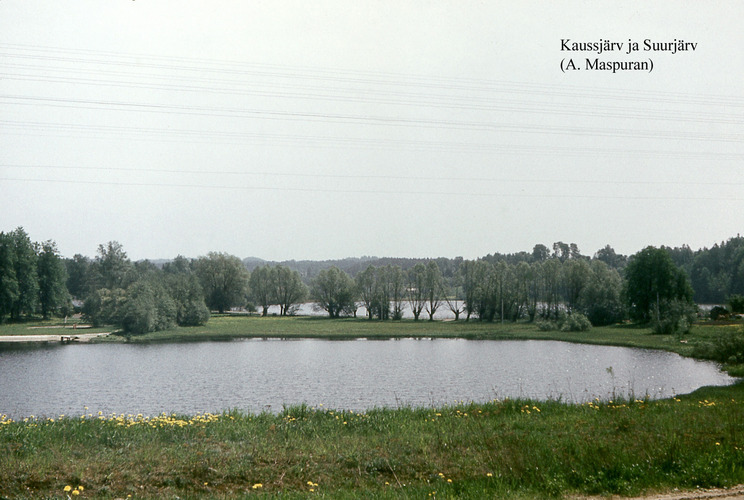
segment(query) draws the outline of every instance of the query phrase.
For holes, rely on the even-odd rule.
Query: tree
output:
[[[66,286],[69,293],[72,297],[79,299],[84,299],[90,292],[89,281],[91,261],[88,258],[80,254],[75,254],[72,259],[65,259],[65,264],[67,276]]]
[[[174,302],[176,310],[176,323],[180,326],[195,326],[205,324],[209,318],[209,310],[205,303],[204,293],[198,278],[191,270],[186,259],[180,260],[176,258],[173,266],[164,266],[163,275],[167,290]]]
[[[414,316],[414,320],[418,320],[427,300],[426,282],[427,276],[427,270],[425,265],[421,263],[417,263],[413,268],[408,271],[408,283],[406,291],[410,308]]]
[[[389,319],[398,320],[402,319],[403,315],[403,303],[405,299],[406,289],[406,276],[399,266],[388,265],[375,269],[375,277],[373,298],[371,302],[371,309],[376,317],[381,320],[385,320]]]
[[[301,303],[304,301],[308,294],[308,290],[302,281],[298,271],[289,269],[288,267],[279,265],[272,270],[272,274],[274,283],[277,302],[280,308],[280,315],[285,316],[294,314]]]
[[[366,310],[367,315],[370,320],[373,318],[373,304],[375,300],[376,286],[376,268],[370,265],[363,271],[357,274],[355,281],[357,294]]]
[[[0,321],[4,320],[5,316],[11,314],[13,304],[17,301],[19,293],[19,287],[15,271],[15,255],[13,241],[10,235],[0,232]]]
[[[560,263],[558,259],[550,259],[541,263],[539,269],[539,275],[541,279],[541,298],[542,308],[541,315],[543,318],[558,317],[560,306]]]
[[[533,248],[532,257],[535,262],[540,262],[546,260],[550,257],[550,251],[545,245],[541,244],[536,244]]]
[[[69,294],[65,284],[67,276],[65,268],[58,254],[56,244],[50,240],[38,245],[37,249],[38,253],[37,262],[37,271],[39,287],[39,302],[42,315],[45,320],[51,315],[50,314],[66,305],[70,302]]]
[[[588,318],[592,325],[597,326],[607,325],[621,321],[624,317],[624,304],[622,296],[623,281],[618,271],[600,260],[593,260],[590,264],[590,272],[586,285],[582,290],[579,300],[578,309]]]
[[[562,264],[561,271],[563,294],[568,311],[571,312],[578,307],[580,298],[583,290],[586,286],[590,275],[590,267],[588,262],[583,259],[570,259]]]
[[[426,307],[427,312],[429,315],[429,320],[432,321],[435,314],[441,303],[442,297],[443,277],[437,262],[432,260],[432,261],[427,262],[426,267],[425,279]]]
[[[272,275],[272,267],[265,265],[254,269],[251,273],[249,281],[250,294],[251,300],[262,308],[262,316],[267,316],[269,307],[276,301],[276,292],[274,282]]]
[[[93,270],[92,280],[94,289],[103,288],[109,289],[124,288],[136,280],[132,273],[133,266],[122,246],[118,241],[110,241],[105,245],[99,245],[96,258],[93,264]]]
[[[455,273],[449,280],[442,280],[442,287],[440,292],[446,303],[448,308],[453,313],[456,322],[460,316],[465,310],[465,305],[462,294],[461,277],[459,273]]]
[[[349,275],[333,266],[326,270],[321,270],[312,283],[310,291],[311,299],[315,301],[317,305],[316,307],[327,312],[331,318],[338,318],[342,314],[352,314],[356,311],[355,296],[355,283]]]
[[[120,288],[112,289],[101,288],[92,292],[85,300],[82,310],[83,316],[95,326],[117,324],[121,324],[121,312],[120,308],[125,298],[125,290]]]
[[[126,332],[139,334],[168,329],[176,325],[177,308],[175,303],[163,285],[158,280],[144,278],[134,283],[127,288],[119,310],[120,322]]]
[[[608,244],[603,248],[597,251],[594,256],[595,259],[603,262],[607,265],[613,268],[618,269],[622,269],[628,261],[626,256],[617,254],[613,248]]]
[[[19,227],[9,234],[12,251],[14,272],[18,291],[15,299],[11,304],[10,314],[12,319],[18,319],[23,315],[29,315],[35,313],[38,304],[39,292],[37,269],[37,256],[33,245],[24,229]]]
[[[626,276],[626,298],[632,319],[641,322],[648,322],[653,320],[657,326],[668,321],[675,323],[683,318],[678,317],[681,310],[685,317],[684,321],[689,322],[689,311],[685,313],[685,308],[693,305],[692,297],[693,293],[689,280],[685,272],[676,266],[666,250],[649,246],[631,257],[625,270]],[[676,317],[668,318],[669,314]]]
[[[218,310],[219,313],[223,313],[232,307],[245,305],[248,288],[249,273],[239,258],[225,253],[210,252],[206,257],[200,257],[194,264],[194,270],[204,291],[205,297],[205,302],[209,308]]]
[[[468,322],[473,314],[477,314],[477,299],[480,294],[480,290],[485,282],[488,270],[488,265],[485,261],[479,260],[474,261],[470,260],[465,260],[461,265],[459,269],[461,277],[465,304],[466,320]]]

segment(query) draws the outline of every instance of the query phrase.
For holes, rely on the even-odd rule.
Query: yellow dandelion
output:
[[[255,483],[252,487],[252,489],[259,489],[263,487],[263,484],[261,483]]]
[[[79,495],[80,493],[80,491],[76,489],[72,491],[72,495],[75,496]]]
[[[72,489],[73,488],[69,485],[68,485],[64,487],[63,491],[66,492],[70,492]]]
[[[81,485],[80,484],[77,488],[78,490],[82,492],[83,490],[84,492],[84,487]]]
[[[452,483],[452,479],[449,479],[448,477],[447,481],[448,483]]]
[[[485,475],[488,477],[492,477],[494,475],[490,472],[489,472]]]

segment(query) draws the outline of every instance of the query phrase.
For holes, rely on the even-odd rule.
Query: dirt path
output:
[[[0,342],[82,342],[88,342],[94,338],[107,336],[112,332],[105,332],[103,333],[74,333],[63,335],[14,335],[0,336]]]
[[[635,497],[631,498],[618,496],[588,497],[573,497],[573,500],[606,500],[610,499],[615,500],[709,500],[744,500],[744,484],[730,488],[724,489],[700,489],[692,491],[682,491],[659,494],[652,494],[641,497]]]

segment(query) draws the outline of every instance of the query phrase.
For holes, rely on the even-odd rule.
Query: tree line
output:
[[[118,241],[100,245],[93,259],[77,254],[70,259],[61,259],[54,242],[32,243],[21,227],[10,233],[0,233],[0,320],[39,314],[46,318],[53,314],[67,315],[72,312],[71,297],[83,301],[82,312],[93,324],[114,324],[131,333],[158,331],[178,325],[204,325],[212,311],[223,313],[233,308],[246,308],[267,316],[271,306],[277,306],[280,315],[294,315],[301,304],[309,301],[330,317],[355,316],[361,311],[370,320],[400,320],[407,309],[415,320],[433,320],[437,311],[447,310],[457,319],[488,321],[535,321],[544,329],[582,330],[594,325],[606,325],[627,319],[652,324],[658,332],[687,331],[695,313],[693,298],[696,294],[684,264],[678,265],[679,253],[672,249],[649,247],[630,257],[619,255],[608,245],[590,257],[582,255],[575,243],[555,242],[552,249],[538,243],[531,252],[487,255],[479,259],[345,259],[343,263],[354,267],[351,271],[315,262],[312,274],[283,264],[252,262],[251,271],[238,257],[215,251],[194,260],[179,256],[158,266],[148,261],[132,262]],[[729,259],[740,255],[728,247],[742,244],[739,236],[724,246]],[[736,269],[726,282],[732,292],[738,288]],[[692,257],[692,263],[703,261],[711,256],[703,252]]]

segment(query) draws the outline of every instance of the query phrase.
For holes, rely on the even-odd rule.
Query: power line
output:
[[[299,78],[400,86],[414,85],[418,88],[444,88],[470,91],[485,90],[511,92],[530,94],[539,93],[556,96],[605,98],[619,100],[697,104],[714,104],[730,106],[744,106],[744,99],[738,96],[702,95],[677,92],[660,92],[618,89],[600,89],[576,86],[564,86],[558,87],[530,82],[511,82],[458,77],[443,77],[439,75],[421,75],[368,71],[355,71],[346,69],[252,63],[241,61],[234,61],[132,54],[81,49],[2,43],[0,49],[21,52],[0,54],[8,57],[101,65],[188,71],[202,73],[257,75],[295,79]],[[83,57],[54,56],[48,54],[75,54]],[[93,56],[101,59],[84,59]]]
[[[267,191],[340,194],[402,195],[408,197],[416,195],[437,196],[456,196],[500,199],[501,198],[539,198],[609,200],[639,201],[643,200],[668,201],[744,201],[744,197],[724,197],[718,196],[712,197],[690,196],[633,196],[599,195],[560,194],[550,193],[495,193],[473,192],[397,190],[371,190],[345,189],[341,190],[321,188],[301,188],[266,186],[215,185],[176,183],[113,182],[107,181],[100,181],[49,179],[40,179],[5,177],[0,177],[0,181],[40,183],[59,183],[79,185],[88,185],[126,187],[154,187],[254,191]]]
[[[4,164],[0,164],[0,168],[34,169],[41,170],[73,170],[103,172],[125,172],[145,174],[151,173],[182,174],[190,174],[210,176],[222,176],[226,175],[321,179],[341,179],[362,181],[373,180],[386,180],[390,181],[405,180],[413,180],[419,183],[428,182],[503,183],[551,184],[626,185],[651,185],[712,186],[721,186],[720,181],[642,180],[627,180],[609,179],[597,180],[570,178],[569,177],[548,179],[544,178],[485,177],[463,176],[439,176],[433,173],[426,177],[418,176],[366,174],[338,174],[291,172],[283,172],[260,170],[206,170],[155,168],[74,166],[64,165]],[[744,182],[738,182],[732,181],[725,184],[729,186],[742,186]]]

